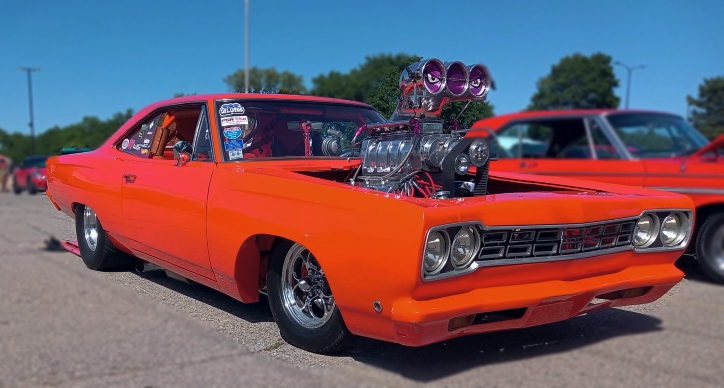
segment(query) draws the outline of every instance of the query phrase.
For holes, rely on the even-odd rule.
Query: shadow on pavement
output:
[[[414,348],[366,338],[357,338],[351,348],[330,357],[349,357],[366,364],[421,382],[429,382],[485,365],[514,361],[570,351],[613,338],[662,330],[660,320],[647,315],[613,308],[592,313],[561,322],[529,328],[468,336],[419,348]],[[261,296],[259,304],[244,304],[219,292],[200,285],[191,285],[168,278],[161,272],[134,273],[138,276],[186,296],[220,309],[248,322],[273,322],[266,297]]]
[[[218,291],[199,284],[189,284],[167,277],[163,271],[154,271],[141,273],[134,271],[128,271],[130,273],[178,293],[203,303],[224,311],[237,317],[252,323],[263,322],[274,322],[266,297],[261,295],[258,303],[246,304],[230,297]]]
[[[680,269],[685,274],[685,278],[689,280],[701,282],[710,284],[715,285],[720,285],[720,284],[710,279],[708,275],[701,269],[694,255],[684,255],[676,261],[676,267]]]

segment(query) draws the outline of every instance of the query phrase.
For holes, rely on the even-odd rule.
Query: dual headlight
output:
[[[687,211],[651,211],[649,212],[644,212],[640,217],[633,231],[633,241],[635,249],[656,248],[676,248],[687,245],[691,233],[692,219],[692,213]]]
[[[453,271],[463,271],[474,268],[471,266],[480,248],[481,239],[480,234],[476,226],[472,225],[461,225],[455,232],[453,237],[445,230],[436,230],[432,231],[428,234],[425,246],[423,265],[423,276],[429,276],[439,274],[444,268]]]

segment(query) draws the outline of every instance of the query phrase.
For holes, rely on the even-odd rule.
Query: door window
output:
[[[174,160],[173,146],[180,141],[185,141],[191,144],[194,151],[193,158],[201,161],[212,160],[211,145],[209,134],[209,126],[205,108],[201,105],[189,106],[171,107],[152,115],[143,123],[139,125],[117,145],[118,149],[125,153],[146,159],[169,160]]]

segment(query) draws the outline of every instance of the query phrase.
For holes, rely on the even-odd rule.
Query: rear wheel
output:
[[[16,179],[13,178],[12,180],[13,184],[12,183],[13,189],[14,194],[18,195],[22,192],[22,188],[19,187]]]
[[[94,270],[104,271],[129,268],[132,263],[131,257],[123,252],[117,250],[105,233],[93,209],[87,206],[78,204],[75,211],[76,231],[82,260],[87,267]]]
[[[724,214],[715,214],[706,219],[699,232],[696,241],[696,250],[697,260],[700,266],[707,275],[713,280],[719,283],[724,283]]]
[[[300,244],[284,240],[276,243],[271,253],[267,279],[269,301],[271,310],[283,338],[292,345],[311,352],[320,353],[330,353],[342,350],[348,346],[353,337],[346,327],[335,301],[323,270],[312,253]]]

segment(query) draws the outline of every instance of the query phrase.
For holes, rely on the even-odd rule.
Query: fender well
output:
[[[715,214],[724,213],[724,203],[713,203],[697,207],[695,211],[695,221],[694,236],[698,235],[698,232],[700,228],[706,220],[709,217]],[[692,237],[692,241],[694,241],[696,237]],[[694,244],[690,244],[691,248]]]
[[[259,302],[259,291],[266,287],[266,276],[268,256],[272,246],[277,236],[265,234],[258,234],[249,237],[242,243],[236,256],[233,275],[234,280],[218,278],[220,288],[230,295],[236,297],[245,303]]]

